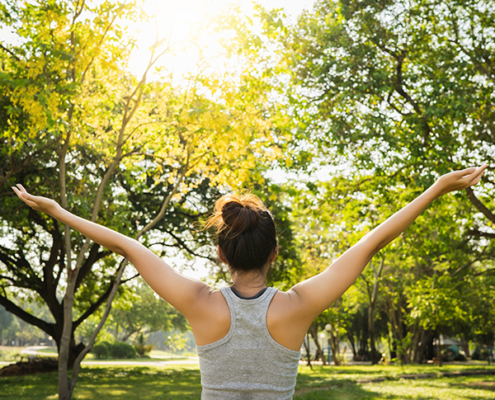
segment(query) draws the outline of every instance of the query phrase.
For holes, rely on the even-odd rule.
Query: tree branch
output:
[[[11,167],[12,167],[2,179],[0,182],[0,191],[1,191],[6,181],[12,177],[15,174],[21,171],[29,165],[33,157],[37,155],[47,148],[54,144],[57,141],[55,140],[49,142],[45,145],[31,154],[30,154],[23,160],[21,165],[19,167],[15,167],[13,163],[13,159],[12,157]]]
[[[55,336],[54,325],[36,317],[28,313],[11,301],[5,297],[0,295],[0,304],[8,311],[15,315],[22,320],[29,324],[36,326],[48,334],[53,337]]]
[[[493,233],[483,232],[476,229],[472,229],[467,232],[468,235],[478,237],[484,237],[492,239],[495,239],[495,233]]]
[[[108,250],[105,250],[99,253],[100,245],[94,242],[91,247],[89,255],[84,262],[81,267],[76,281],[75,290],[77,290],[91,270],[93,265],[98,261],[103,258],[111,254],[112,252]]]
[[[141,275],[138,273],[134,274],[136,275],[131,276],[131,277],[124,280],[121,280],[121,284],[123,284],[129,281],[134,279],[139,276]]]
[[[465,189],[469,199],[473,205],[491,221],[491,222],[495,223],[495,215],[475,196],[474,192],[471,187],[469,187]]]
[[[1,43],[0,44],[0,49],[1,49],[8,53],[18,61],[20,62],[21,60],[14,52],[6,47]]]
[[[190,254],[196,257],[207,259],[215,263],[216,259],[209,256],[205,256],[198,254],[189,248],[185,241],[170,231],[166,230],[165,232],[167,233],[175,239],[179,245],[181,247],[185,250]],[[165,243],[161,243],[162,245],[166,245]]]
[[[108,297],[110,294],[114,285],[115,280],[114,282],[113,280],[107,289],[100,297],[97,301],[91,304],[86,310],[73,324],[73,330],[75,330],[82,322],[96,311],[103,303]]]

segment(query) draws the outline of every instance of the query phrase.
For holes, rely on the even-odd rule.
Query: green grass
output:
[[[366,366],[328,367],[314,366],[312,371],[307,367],[301,367],[296,388],[295,400],[359,400],[378,400],[387,399],[396,400],[403,399],[426,400],[468,400],[495,399],[495,375],[463,377],[455,377],[414,380],[398,379],[400,375],[424,373],[433,373],[468,370],[487,370],[494,371],[495,367],[490,367],[485,364],[472,366],[447,365],[441,368],[430,366]],[[399,380],[389,380],[382,382],[366,383],[358,384],[357,380],[369,380],[383,377]]]
[[[20,355],[20,351],[18,350],[0,350],[0,361],[7,361],[14,362],[18,359]]]
[[[195,367],[180,366],[168,368],[148,367],[83,366],[74,394],[74,400],[93,399],[121,399],[125,400],[138,399],[168,400],[183,399],[199,399],[201,391],[199,368]],[[57,399],[57,373],[47,373],[43,374],[8,378],[0,378],[0,398],[7,400],[32,399]]]
[[[297,383],[295,400],[321,400],[325,399],[348,400],[412,399],[417,400],[478,400],[495,398],[495,376],[480,376],[410,380],[388,380],[384,382],[368,383],[357,383],[358,380],[384,377],[395,378],[402,374],[423,373],[434,373],[438,371],[454,371],[476,369],[487,369],[494,371],[495,367],[481,366],[460,366],[454,365],[441,368],[430,366],[408,366],[404,367],[392,366],[362,366],[330,367],[314,366],[313,371],[307,367],[301,366]],[[117,399],[121,400],[148,399],[158,400],[199,399],[201,391],[200,374],[196,366],[181,365],[166,367],[114,366],[83,366],[75,392],[74,400],[93,399]],[[57,398],[57,377],[56,372],[29,376],[8,378],[0,378],[0,398],[7,400],[32,399],[43,400]]]
[[[57,348],[55,347],[49,347],[41,349],[40,350],[39,348],[38,353],[42,353],[57,354]]]

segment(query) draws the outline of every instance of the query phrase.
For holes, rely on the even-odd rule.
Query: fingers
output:
[[[18,197],[20,195],[22,195],[22,198],[26,200],[30,200],[32,201],[35,196],[33,196],[27,192],[27,190],[20,184],[16,184],[17,188],[16,188],[13,187],[14,191],[17,189],[18,193]]]
[[[457,171],[455,172],[462,177],[467,176],[475,172],[476,171],[476,167],[471,167],[463,170]]]
[[[33,201],[28,198],[32,197],[25,189],[25,188],[21,186],[23,185],[17,184],[18,187],[12,187],[13,190],[20,199],[26,204],[32,208],[35,208],[37,204]]]
[[[11,187],[18,197],[24,200],[22,196],[22,193],[17,187],[13,186],[14,187]]]
[[[465,187],[470,187],[475,185],[478,184],[485,170],[488,166],[488,164],[485,164],[478,168],[472,173],[462,178],[463,179],[467,182],[467,186]]]
[[[22,193],[23,192],[27,193],[26,189],[24,188],[22,184],[16,184],[16,185],[19,189]]]
[[[485,164],[478,168],[474,167],[471,167],[463,170],[457,171],[456,172],[461,179],[465,179],[470,182],[474,182],[474,180],[481,176],[485,169],[487,168],[488,164]]]
[[[26,200],[27,202],[29,197],[32,197],[21,184],[17,184],[17,187],[13,186],[12,188],[19,198],[26,202]]]
[[[22,192],[25,196],[29,196],[29,197],[31,196],[23,186],[24,185],[19,184],[15,185],[19,188],[20,192]]]
[[[470,175],[471,183],[473,185],[479,182],[484,172],[488,165],[486,164],[484,164],[473,173],[471,177]]]

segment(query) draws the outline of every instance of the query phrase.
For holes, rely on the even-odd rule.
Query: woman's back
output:
[[[294,393],[299,361],[301,353],[287,348],[281,345],[273,339],[267,327],[266,318],[268,309],[277,289],[271,288],[265,288],[263,294],[257,298],[245,299],[238,297],[231,288],[225,288],[220,290],[228,305],[231,323],[227,335],[215,342],[198,347],[204,399],[291,399]]]

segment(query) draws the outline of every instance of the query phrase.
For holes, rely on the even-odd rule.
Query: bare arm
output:
[[[76,216],[65,210],[55,201],[43,197],[30,195],[22,186],[12,188],[21,200],[35,210],[43,212],[68,225],[90,239],[108,249],[127,258],[135,267],[148,284],[163,298],[187,317],[197,312],[200,294],[208,291],[209,287],[204,283],[184,276],[178,273],[155,254],[137,241],[105,227]]]
[[[446,193],[472,186],[478,183],[487,165],[477,168],[472,168],[461,171],[457,171],[444,175],[432,186],[413,201],[363,237],[360,241],[347,251],[322,273],[296,285],[288,292],[294,300],[296,313],[302,324],[310,324],[321,312],[327,308],[347,290],[354,282],[374,255],[403,232],[435,199]]]

